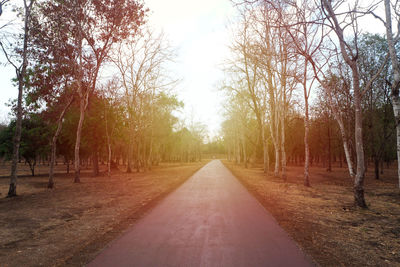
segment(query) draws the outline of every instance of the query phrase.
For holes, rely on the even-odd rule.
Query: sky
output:
[[[150,9],[151,14],[148,21],[159,29],[163,29],[172,45],[178,49],[178,57],[176,61],[176,74],[183,79],[177,89],[178,95],[185,104],[184,113],[189,124],[192,119],[207,125],[210,136],[217,136],[222,118],[222,94],[217,89],[217,84],[222,80],[223,76],[220,65],[229,53],[228,47],[229,33],[227,29],[227,23],[230,17],[235,14],[235,9],[229,0],[205,0],[201,1],[193,0],[149,0],[145,3]]]
[[[222,118],[221,102],[223,98],[221,92],[217,91],[216,86],[223,76],[219,66],[227,55],[229,35],[226,25],[228,20],[234,13],[235,9],[229,0],[148,0],[144,3],[150,10],[150,15],[148,21],[156,30],[163,30],[169,42],[177,51],[176,61],[171,72],[182,80],[175,89],[179,99],[184,102],[185,108],[180,114],[188,123],[192,120],[206,124],[211,137],[217,135]],[[17,98],[17,88],[12,86],[11,80],[15,75],[14,70],[9,66],[0,65],[0,72],[0,123],[8,120],[9,109],[5,104],[12,98]],[[9,19],[5,11],[0,20],[0,25]],[[1,54],[0,61],[4,63],[4,58]]]

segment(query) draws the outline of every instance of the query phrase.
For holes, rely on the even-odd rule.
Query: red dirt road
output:
[[[288,236],[275,220],[238,181],[220,161],[214,160],[201,169],[180,187],[166,198],[119,238],[110,243],[88,266],[298,266],[315,266]]]

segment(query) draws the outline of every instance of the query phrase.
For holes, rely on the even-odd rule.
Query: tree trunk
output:
[[[129,138],[128,145],[127,150],[128,148],[127,155],[127,167],[126,171],[127,173],[131,173],[132,171],[133,146],[134,145],[133,138],[134,134],[133,119],[132,111],[129,111],[128,116],[129,114]]]
[[[107,123],[107,119],[106,121],[106,125],[107,129],[106,131],[107,137],[108,156],[108,158],[107,163],[108,161],[107,167],[107,171],[108,177],[111,177],[111,171],[112,155],[112,151],[110,139],[108,131]],[[117,161],[116,166],[118,163]]]
[[[309,149],[308,137],[309,133],[309,121],[308,106],[308,102],[306,98],[305,111],[305,116],[304,120],[305,132],[304,138],[305,152],[304,172],[304,185],[308,187],[310,186],[309,177],[309,164],[310,160]]]
[[[237,156],[236,163],[239,164],[242,162],[242,159],[240,151],[240,139],[238,134],[236,131],[235,143],[237,154]]]
[[[75,151],[74,156],[75,156],[74,160],[75,174],[74,183],[80,183],[80,154],[79,156],[81,137],[82,129],[85,113],[85,100],[81,95],[80,100],[80,116],[78,124],[76,136]]]
[[[357,66],[353,66],[352,71],[353,75],[354,91],[355,118],[355,138],[356,146],[357,166],[357,170],[354,185],[354,192],[355,202],[359,207],[366,208],[367,206],[365,202],[364,195],[364,187],[363,187],[365,175],[365,165],[363,144],[362,125],[362,111],[361,94],[359,86],[359,80]]]
[[[54,167],[56,159],[56,150],[57,140],[60,133],[62,129],[62,121],[64,117],[66,112],[71,104],[73,100],[73,96],[72,95],[67,104],[62,111],[57,121],[57,127],[56,131],[53,136],[51,146],[51,154],[49,171],[49,175],[48,188],[52,189],[53,187],[54,189]],[[68,162],[67,173],[69,173],[69,164]]]
[[[395,115],[396,129],[397,149],[397,159],[398,175],[398,179],[399,183],[398,185],[400,189],[400,99],[399,95],[395,96],[396,95],[392,94],[392,100],[394,115]]]
[[[153,136],[153,129],[151,132],[149,147],[149,151],[147,159],[147,166],[150,171],[152,167],[153,150],[153,139],[152,134]]]
[[[98,154],[97,150],[98,149],[94,150],[92,154],[93,170],[93,176],[97,177],[99,174],[99,169],[98,158]]]
[[[22,122],[22,105],[23,83],[23,78],[19,77],[18,91],[17,114],[16,126],[14,135],[13,140],[13,149],[11,169],[10,182],[9,190],[7,196],[8,197],[13,197],[17,195],[16,193],[17,181],[17,168],[19,160],[19,151],[21,138]]]
[[[365,174],[365,166],[363,142],[362,129],[362,97],[360,89],[360,84],[357,60],[357,56],[352,55],[350,56],[347,50],[348,45],[345,41],[343,30],[341,27],[333,10],[331,1],[326,0],[322,0],[324,7],[331,18],[334,26],[334,30],[339,40],[341,53],[346,63],[351,68],[353,86],[354,96],[355,120],[355,140],[357,168],[354,184],[354,197],[356,205],[362,208],[367,208],[364,197],[364,188],[363,186]]]
[[[350,177],[354,179],[355,176],[353,164],[351,155],[348,142],[347,141],[347,137],[342,119],[338,114],[334,112],[334,116],[339,125],[339,127],[342,139],[344,151]]]
[[[247,161],[246,145],[245,135],[242,130],[242,143],[243,155],[243,159],[245,168],[248,168]]]
[[[286,103],[286,97],[284,97],[284,98],[281,117],[281,136],[280,134],[281,139],[280,143],[281,147],[281,178],[285,181],[287,180],[286,167],[287,164],[286,159],[285,140],[285,125],[286,109],[285,111]]]
[[[274,175],[275,177],[279,177],[280,169],[280,151],[279,153],[280,148],[278,142],[278,140],[275,141],[277,141],[274,146],[275,148],[275,158]],[[278,136],[277,137],[278,139]]]
[[[305,105],[305,110],[304,125],[305,131],[304,138],[305,152],[304,173],[304,185],[308,187],[310,186],[309,175],[310,154],[309,149],[309,115],[308,97],[307,84],[307,76],[308,60],[306,59],[304,65],[305,63],[304,70],[303,89]]]
[[[36,159],[34,159],[32,163],[30,160],[27,160],[27,162],[31,171],[31,176],[35,176],[35,171]]]
[[[135,163],[136,172],[138,172],[139,174],[140,170],[140,146],[141,148],[140,144],[140,140],[137,145],[137,147]]]
[[[270,128],[271,137],[275,152],[275,156],[274,175],[275,177],[279,177],[279,172],[280,172],[279,168],[280,162],[280,155],[279,151],[280,147],[278,143],[279,136],[278,135],[278,123],[277,121],[278,119],[276,115],[276,111],[270,111],[274,113],[274,115],[271,115],[271,119]],[[272,106],[275,104],[271,103],[270,102],[270,106]],[[275,107],[276,108],[271,108],[274,110],[278,109]]]
[[[268,145],[268,141],[266,140],[265,133],[265,129],[264,125],[261,125],[262,129],[262,133],[263,147],[263,170],[266,175],[268,175],[269,171],[269,162]]]
[[[375,156],[374,159],[374,165],[375,179],[379,179],[380,178],[379,175],[380,175],[379,172],[379,166],[380,162],[379,158]]]
[[[17,180],[17,170],[19,159],[19,151],[21,138],[22,120],[23,113],[22,106],[22,101],[24,85],[24,81],[26,74],[26,70],[28,63],[28,45],[29,31],[31,10],[35,0],[31,0],[30,4],[28,5],[26,0],[24,0],[24,36],[22,54],[22,63],[20,71],[16,66],[16,71],[18,82],[18,89],[17,110],[17,114],[16,127],[15,132],[13,138],[13,149],[11,169],[9,190],[7,196],[8,197],[12,197],[16,196]]]
[[[131,173],[132,171],[132,165],[131,167],[132,161],[132,149],[131,145],[132,146],[130,143],[132,142],[129,142],[128,146],[127,161],[127,167],[126,171],[127,173]]]
[[[384,3],[385,7],[385,11],[386,23],[385,22],[387,40],[390,57],[392,65],[393,73],[393,81],[391,87],[391,97],[396,127],[397,151],[398,177],[399,183],[398,185],[400,189],[400,98],[399,94],[400,80],[400,64],[398,58],[394,40],[393,39],[392,23],[391,6],[390,0],[385,0]]]
[[[327,129],[328,133],[328,164],[327,171],[330,172],[332,171],[331,153],[331,140],[330,123],[328,119],[328,125]]]

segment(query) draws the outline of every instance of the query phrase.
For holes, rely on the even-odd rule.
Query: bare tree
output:
[[[275,152],[275,161],[274,176],[280,176],[286,181],[286,162],[285,139],[285,121],[287,108],[291,100],[291,96],[296,84],[296,80],[294,75],[297,65],[297,57],[291,40],[284,27],[281,27],[280,20],[290,20],[286,13],[286,7],[281,3],[271,3],[267,1],[262,1],[260,5],[248,6],[249,26],[255,49],[248,49],[252,53],[250,58],[258,67],[258,76],[262,87],[266,95],[267,104],[266,115],[268,119],[268,123],[270,135]]]
[[[248,10],[244,10],[242,14],[238,32],[235,36],[232,44],[230,48],[235,57],[232,59],[227,61],[225,72],[232,76],[233,84],[229,86],[225,87],[225,89],[236,91],[238,95],[247,100],[248,105],[250,106],[256,117],[261,139],[263,146],[263,167],[265,175],[269,173],[268,139],[266,131],[268,126],[267,121],[268,117],[267,110],[267,92],[261,85],[260,73],[261,61],[256,57],[257,53],[255,52],[259,47],[256,42],[254,32],[251,26],[253,17],[245,12],[252,12]]]
[[[228,139],[233,140],[233,142],[228,143],[228,149],[233,152],[236,163],[243,163],[245,168],[248,168],[249,155],[248,151],[250,146],[249,137],[249,126],[252,117],[254,113],[251,109],[246,98],[241,95],[236,92],[238,91],[227,90],[228,97],[227,101],[228,105],[224,106],[225,110],[225,115],[226,119],[223,131],[225,138]]]
[[[112,153],[112,140],[114,136],[115,131],[117,127],[119,117],[118,111],[121,104],[119,92],[118,80],[114,78],[109,81],[106,85],[102,87],[102,99],[104,107],[104,114],[105,128],[107,144],[107,171],[108,177],[111,177]]]
[[[370,87],[372,83],[379,75],[383,68],[384,63],[364,88],[361,88],[360,83],[360,77],[358,65],[359,53],[358,48],[359,30],[358,25],[359,11],[364,11],[360,14],[366,14],[369,10],[373,10],[376,6],[376,3],[365,8],[366,11],[360,10],[362,9],[357,0],[351,10],[345,14],[349,20],[347,22],[345,18],[340,24],[338,16],[331,2],[327,0],[322,0],[322,12],[325,12],[330,24],[338,39],[341,54],[344,60],[351,70],[352,78],[352,84],[354,95],[355,123],[355,143],[357,164],[354,185],[354,192],[355,202],[359,207],[366,208],[367,206],[365,202],[364,195],[365,162],[364,153],[362,121],[362,99],[363,95]],[[352,45],[344,38],[344,29],[348,27],[349,26],[354,35]],[[336,10],[339,6],[335,6]]]
[[[119,72],[121,84],[124,90],[126,104],[128,116],[128,129],[129,127],[128,147],[127,172],[131,172],[133,160],[134,145],[136,140],[136,166],[141,159],[146,168],[152,154],[152,134],[150,134],[150,141],[149,152],[147,156],[143,155],[146,148],[146,144],[140,144],[144,137],[144,130],[148,128],[153,129],[153,112],[147,113],[146,106],[154,104],[154,99],[156,91],[165,89],[169,86],[173,86],[178,81],[167,78],[167,73],[164,68],[166,63],[174,61],[174,52],[166,40],[163,33],[156,34],[149,28],[145,28],[142,32],[118,46],[113,56],[113,61]],[[142,146],[142,152],[139,151]]]
[[[314,80],[309,74],[310,63],[309,60],[309,56],[313,57],[319,50],[323,37],[324,33],[320,31],[318,24],[312,23],[308,23],[308,21],[316,19],[315,8],[306,1],[300,1],[298,2],[288,2],[285,10],[276,3],[270,2],[274,9],[279,14],[275,22],[276,27],[284,29],[288,37],[291,39],[294,51],[294,54],[303,57],[304,61],[302,64],[296,65],[296,68],[292,74],[297,83],[301,85],[304,99],[304,127],[305,131],[304,138],[305,153],[304,170],[304,186],[310,186],[309,177],[310,154],[309,143],[309,131],[310,127],[309,122],[309,101],[310,93]],[[299,72],[298,67],[303,67],[303,70]]]

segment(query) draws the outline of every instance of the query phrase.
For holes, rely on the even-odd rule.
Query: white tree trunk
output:
[[[269,171],[269,160],[268,145],[268,141],[266,140],[265,133],[265,126],[263,125],[261,125],[262,129],[261,130],[262,135],[263,149],[263,170],[266,175],[268,175]]]
[[[346,132],[343,121],[340,115],[335,112],[334,110],[333,114],[335,119],[338,123],[342,139],[343,145],[344,150],[347,164],[349,173],[349,174],[353,179],[355,176],[354,169],[352,159],[351,161],[351,156],[348,142],[347,141],[347,137]]]
[[[363,186],[365,175],[365,165],[363,144],[362,127],[362,99],[359,76],[357,60],[357,56],[355,56],[350,52],[348,52],[348,45],[345,40],[343,32],[343,29],[339,23],[332,7],[332,3],[327,0],[322,0],[324,7],[332,20],[334,26],[334,30],[339,40],[341,54],[346,63],[351,68],[353,86],[354,96],[355,120],[355,136],[357,163],[357,169],[354,184],[354,196],[355,204],[360,207],[365,208],[367,207],[365,202],[364,193],[364,186]]]
[[[279,149],[278,138],[279,138],[276,134],[275,128],[277,127],[276,122],[276,118],[272,118],[275,117],[271,115],[271,122],[273,123],[270,123],[270,131],[272,142],[274,147],[275,155],[274,174],[275,178],[279,176]]]
[[[75,174],[74,183],[80,183],[80,154],[79,156],[80,148],[81,136],[83,123],[85,115],[85,100],[82,96],[80,99],[80,116],[77,129],[76,136],[76,140],[74,154],[74,162]]]
[[[399,94],[400,84],[400,66],[398,58],[394,40],[393,39],[392,22],[391,7],[390,0],[384,0],[386,21],[385,25],[386,27],[386,33],[388,45],[389,52],[392,65],[393,73],[393,80],[391,88],[391,97],[393,108],[395,120],[396,127],[397,147],[397,155],[399,188],[400,188],[400,98]]]
[[[282,105],[282,112],[280,118],[281,122],[280,124],[281,128],[281,132],[280,136],[281,138],[280,142],[281,148],[281,176],[284,181],[288,180],[287,179],[286,168],[287,163],[286,160],[285,140],[285,115],[286,117],[285,102],[286,104],[285,96]]]
[[[400,188],[400,144],[400,98],[397,94],[397,96],[392,95],[392,101],[393,109],[395,117],[396,127],[397,147],[397,155],[398,175],[398,180],[399,182],[398,187]]]

